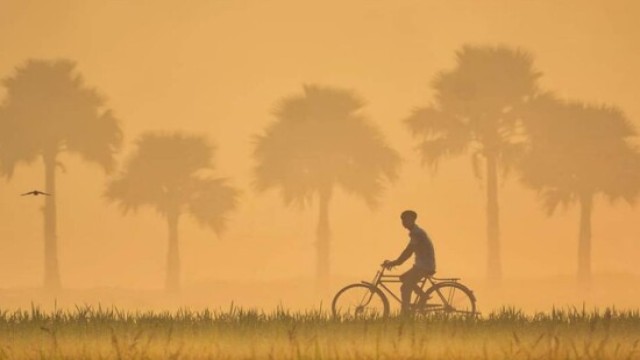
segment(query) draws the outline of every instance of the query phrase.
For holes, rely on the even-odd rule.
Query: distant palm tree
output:
[[[303,88],[303,93],[283,99],[275,111],[276,119],[257,140],[254,155],[258,165],[255,169],[256,185],[260,192],[274,187],[280,190],[285,203],[304,206],[317,198],[319,209],[319,216],[317,232],[317,289],[324,292],[328,287],[330,272],[330,241],[329,208],[334,188],[338,186],[362,198],[371,206],[375,205],[383,188],[384,180],[394,180],[400,160],[397,153],[386,144],[381,133],[362,114],[363,102],[352,92],[336,88],[310,85]]]
[[[125,214],[144,206],[155,208],[159,214],[167,220],[169,236],[167,257],[166,290],[174,292],[180,289],[180,264],[178,234],[178,228],[180,217],[185,214],[190,215],[202,225],[207,227],[219,234],[224,230],[227,214],[236,207],[238,191],[226,184],[226,180],[212,177],[214,149],[203,136],[187,135],[177,132],[172,134],[154,133],[144,133],[136,142],[137,147],[126,163],[123,171],[107,184],[106,197],[111,201],[118,203]]]
[[[440,160],[470,152],[475,175],[481,180],[480,161],[484,161],[486,179],[487,213],[487,237],[488,245],[487,272],[490,279],[500,279],[502,274],[499,233],[498,177],[500,166],[504,173],[513,166],[521,151],[519,117],[519,108],[537,92],[537,81],[540,75],[533,67],[532,56],[525,52],[504,47],[482,47],[466,46],[456,53],[456,66],[453,70],[441,72],[435,77],[432,86],[435,91],[435,99],[431,105],[414,110],[405,122],[419,142],[418,149],[422,156],[423,164],[428,164],[434,172]]]
[[[81,75],[75,71],[75,63],[68,60],[51,61],[39,60],[29,60],[22,66],[18,67],[15,73],[2,81],[7,91],[7,95],[0,109],[0,146],[1,174],[10,178],[19,162],[30,163],[40,158],[44,161],[45,173],[45,193],[55,194],[56,168],[63,165],[57,160],[61,152],[77,153],[85,160],[99,164],[107,171],[113,169],[115,164],[114,154],[119,148],[122,138],[121,130],[111,111],[105,108],[105,101],[94,88],[87,87]],[[61,287],[57,251],[56,218],[56,200],[59,196],[45,196],[44,218],[45,256],[45,268],[44,285],[46,289],[55,290]]]
[[[523,183],[539,192],[547,212],[551,215],[560,204],[566,207],[577,203],[580,208],[580,227],[578,246],[578,278],[585,283],[591,279],[591,220],[594,201],[597,195],[602,195],[612,201],[621,199],[633,205],[640,189],[640,156],[629,142],[637,136],[636,130],[620,110],[612,106],[597,106],[559,100],[546,94],[536,98],[531,104],[525,125],[530,136],[529,149],[520,165]]]

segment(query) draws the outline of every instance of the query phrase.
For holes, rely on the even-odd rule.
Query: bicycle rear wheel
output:
[[[434,314],[443,314],[456,316],[469,317],[476,315],[476,299],[472,291],[462,284],[453,282],[446,282],[437,284],[428,289],[419,302],[418,310],[423,314],[427,315]]]
[[[338,292],[335,296],[332,303],[332,312],[334,316],[345,319],[368,318],[387,317],[389,312],[389,305],[386,296],[377,288],[371,285],[361,284],[353,284],[345,287]]]

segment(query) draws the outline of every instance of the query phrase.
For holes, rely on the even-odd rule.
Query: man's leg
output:
[[[411,296],[414,291],[418,288],[417,284],[424,275],[424,271],[421,270],[413,267],[399,277],[402,283],[401,288],[402,310],[402,314],[406,314],[410,312]]]

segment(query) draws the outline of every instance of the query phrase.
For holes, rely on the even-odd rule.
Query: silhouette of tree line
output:
[[[538,192],[544,209],[551,215],[558,206],[578,205],[581,213],[578,247],[578,278],[586,282],[591,278],[591,218],[595,197],[602,195],[613,201],[621,199],[633,205],[640,189],[640,154],[632,143],[638,133],[619,108],[609,105],[596,105],[558,98],[537,84],[542,74],[534,68],[533,57],[525,51],[504,46],[463,46],[457,53],[454,67],[437,73],[431,84],[435,94],[429,104],[414,109],[403,122],[414,137],[423,163],[434,175],[441,160],[465,154],[470,157],[475,176],[483,184],[486,194],[487,277],[496,280],[502,277],[500,246],[498,179],[513,174],[524,185]],[[316,271],[318,289],[327,289],[330,275],[330,204],[337,187],[362,199],[372,208],[378,203],[385,187],[397,178],[400,161],[399,154],[387,144],[381,131],[370,122],[364,112],[364,102],[353,91],[328,86],[305,85],[302,92],[281,99],[273,114],[275,119],[254,141],[254,187],[259,192],[277,189],[286,205],[302,207],[316,204],[319,210],[316,247]],[[70,60],[29,60],[3,81],[7,94],[0,107],[0,174],[10,179],[17,164],[42,160],[45,172],[45,192],[55,194],[56,171],[65,167],[57,160],[61,152],[76,153],[87,161],[97,163],[109,174],[116,170],[115,154],[120,150],[123,136],[119,123],[96,88],[88,87]],[[182,215],[190,215],[202,225],[218,233],[224,230],[225,220],[237,205],[239,192],[224,179],[216,176],[214,161],[215,147],[203,136],[172,132],[146,132],[136,140],[135,149],[107,183],[105,194],[107,199],[118,204],[124,214],[142,207],[152,207],[167,221],[168,239],[166,289],[174,292],[180,288],[179,224]],[[45,266],[44,287],[52,291],[61,288],[57,254],[56,219],[56,196],[46,196],[44,211]]]

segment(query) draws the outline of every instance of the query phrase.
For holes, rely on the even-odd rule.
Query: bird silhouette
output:
[[[51,194],[36,190],[34,190],[29,192],[21,194],[21,196],[32,195],[36,196],[41,195],[43,195],[50,196]]]

